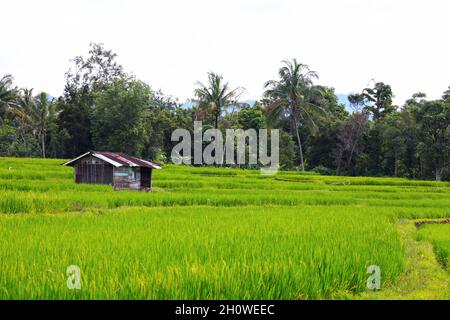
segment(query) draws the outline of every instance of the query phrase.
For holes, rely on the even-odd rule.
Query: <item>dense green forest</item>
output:
[[[154,90],[147,84],[124,70],[117,60],[116,54],[99,44],[91,44],[88,57],[76,56],[65,76],[66,82],[63,96],[54,98],[43,92],[35,92],[31,89],[15,87],[13,75],[4,75],[0,80],[0,156],[70,158],[92,149],[118,151],[163,162],[169,162],[172,148],[177,142],[171,142],[171,133],[179,127],[193,131],[193,121],[203,120],[203,130],[210,128],[240,128],[245,129],[280,128],[280,161],[283,169],[311,170],[324,174],[375,176],[392,176],[419,179],[450,180],[450,86],[439,100],[428,100],[424,93],[416,93],[400,107],[393,104],[394,93],[388,84],[376,81],[368,88],[354,88],[357,93],[348,97],[352,112],[340,104],[333,88],[317,84],[319,76],[306,65],[293,60],[281,62],[279,72],[272,80],[260,81],[265,90],[262,98],[252,105],[240,101],[244,88],[231,88],[219,74],[209,73],[207,83],[197,83],[193,88],[192,107],[183,107],[177,99]]]

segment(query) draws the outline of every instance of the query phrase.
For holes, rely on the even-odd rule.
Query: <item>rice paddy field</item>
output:
[[[111,186],[73,183],[73,168],[61,166],[62,160],[0,158],[0,299],[353,299],[450,298],[450,271],[447,266],[450,247],[450,224],[426,224],[416,229],[413,223],[424,219],[433,221],[450,217],[450,183],[387,178],[339,177],[322,176],[312,173],[280,172],[275,175],[261,175],[259,171],[221,168],[202,168],[168,165],[153,174],[154,192],[114,191]],[[372,291],[367,288],[367,267],[377,265],[381,271],[381,289]],[[81,289],[70,290],[67,285],[67,268],[71,265],[79,266],[81,273]]]
[[[445,268],[450,272],[449,258],[450,254],[450,224],[428,224],[421,228],[418,234],[418,240],[422,240],[430,242],[433,244],[434,251],[441,265]]]

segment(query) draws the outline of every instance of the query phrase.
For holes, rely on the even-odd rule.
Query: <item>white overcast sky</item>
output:
[[[54,96],[61,95],[64,85],[64,74],[70,66],[70,59],[77,55],[87,55],[89,42],[101,42],[118,54],[118,60],[124,68],[157,89],[184,100],[192,96],[195,80],[205,81],[208,70],[221,73],[231,86],[242,86],[248,89],[244,99],[260,99],[264,81],[275,78],[282,59],[296,58],[318,72],[320,77],[318,83],[334,87],[337,93],[355,92],[365,87],[372,78],[390,84],[396,96],[395,102],[399,104],[419,90],[427,93],[430,98],[438,98],[450,83],[450,0],[444,0],[189,0],[127,1],[95,0],[76,1],[48,0],[0,0],[0,14],[3,30],[0,46],[0,75],[11,73],[17,85],[46,91]]]

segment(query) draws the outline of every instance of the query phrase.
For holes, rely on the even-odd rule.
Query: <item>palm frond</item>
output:
[[[245,90],[244,88],[240,87],[230,90],[228,83],[224,83],[221,75],[209,71],[208,76],[208,81],[207,85],[200,82],[195,83],[199,87],[194,90],[194,94],[198,100],[198,104],[207,112],[212,113],[216,118],[216,123],[218,118],[226,108],[233,107],[238,107],[239,105],[238,99]]]

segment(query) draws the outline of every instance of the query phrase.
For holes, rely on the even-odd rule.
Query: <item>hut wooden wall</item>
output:
[[[130,189],[133,190],[152,191],[152,169],[145,167],[114,167],[110,164],[102,160],[92,156],[87,156],[80,159],[74,164],[75,176],[75,182],[78,183],[103,184],[112,184],[116,190]]]
[[[106,184],[113,184],[113,166],[99,159],[92,157],[85,157],[76,162],[75,167],[75,182],[78,183]]]

